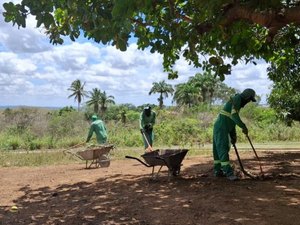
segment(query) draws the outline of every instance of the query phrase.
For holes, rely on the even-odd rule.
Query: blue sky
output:
[[[52,45],[41,28],[35,28],[36,23],[33,18],[29,18],[26,29],[19,29],[10,23],[5,23],[2,14],[3,9],[1,2],[0,11],[0,92],[1,97],[0,106],[13,105],[42,106],[60,107],[73,105],[77,103],[67,97],[71,94],[68,90],[73,80],[79,79],[86,84],[86,90],[90,91],[94,88],[98,88],[110,95],[114,95],[116,104],[128,103],[139,105],[146,103],[152,103],[157,104],[158,95],[148,95],[153,83],[164,80],[168,83],[173,85],[185,82],[192,76],[202,71],[191,66],[182,59],[176,63],[175,69],[179,71],[179,78],[175,80],[167,80],[167,74],[163,72],[162,63],[162,56],[158,54],[152,54],[148,51],[139,51],[133,41],[126,52],[122,52],[111,46],[105,46],[83,39],[73,42],[67,40],[64,45]],[[245,65],[241,63],[233,68],[231,75],[226,77],[225,83],[230,86],[242,90],[249,87],[256,90],[257,94],[261,95],[263,104],[270,91],[271,83],[268,79],[266,73],[267,64],[259,61],[257,65]],[[172,104],[173,99],[169,98],[164,102],[168,105]]]

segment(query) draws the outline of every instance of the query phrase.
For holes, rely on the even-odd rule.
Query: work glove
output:
[[[232,137],[231,138],[231,144],[234,145],[236,144],[237,138],[236,136]]]
[[[248,135],[248,128],[246,127],[244,128],[243,128],[242,132],[246,135]]]
[[[151,124],[147,124],[146,126],[145,124],[145,130],[148,131],[152,131],[152,129],[153,129]]]
[[[231,144],[234,145],[236,144],[237,139],[237,135],[235,130],[230,133]]]

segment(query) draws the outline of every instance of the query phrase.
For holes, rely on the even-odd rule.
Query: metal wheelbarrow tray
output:
[[[130,156],[125,156],[125,157],[130,159],[134,159],[138,161],[147,167],[152,167],[152,170],[151,177],[154,178],[154,167],[157,166],[161,166],[156,174],[156,176],[157,176],[163,166],[167,166],[168,170],[168,176],[172,175],[173,176],[177,176],[180,174],[181,164],[184,158],[188,151],[188,149],[173,149],[159,150],[159,149],[154,151],[146,153],[140,156],[145,160],[143,161],[138,158]]]
[[[98,145],[100,146],[95,146],[87,149],[75,152],[69,151],[66,152],[82,160],[85,160],[86,162],[86,167],[87,169],[92,167],[93,164],[96,168],[103,167],[109,167],[110,165],[110,159],[109,154],[110,150],[114,148],[114,146],[112,145]]]

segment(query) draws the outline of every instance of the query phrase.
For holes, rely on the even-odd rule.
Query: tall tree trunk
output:
[[[94,113],[98,114],[99,112],[99,107],[96,103],[94,106]]]
[[[163,107],[163,98],[162,93],[160,93],[159,102],[159,108],[162,109]]]

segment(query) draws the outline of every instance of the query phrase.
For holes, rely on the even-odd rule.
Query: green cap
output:
[[[242,97],[247,100],[250,99],[252,102],[256,102],[255,96],[256,94],[254,90],[249,88],[248,88],[244,90],[241,94]]]
[[[93,115],[92,118],[93,121],[97,120],[98,116],[97,118],[97,115]]]

